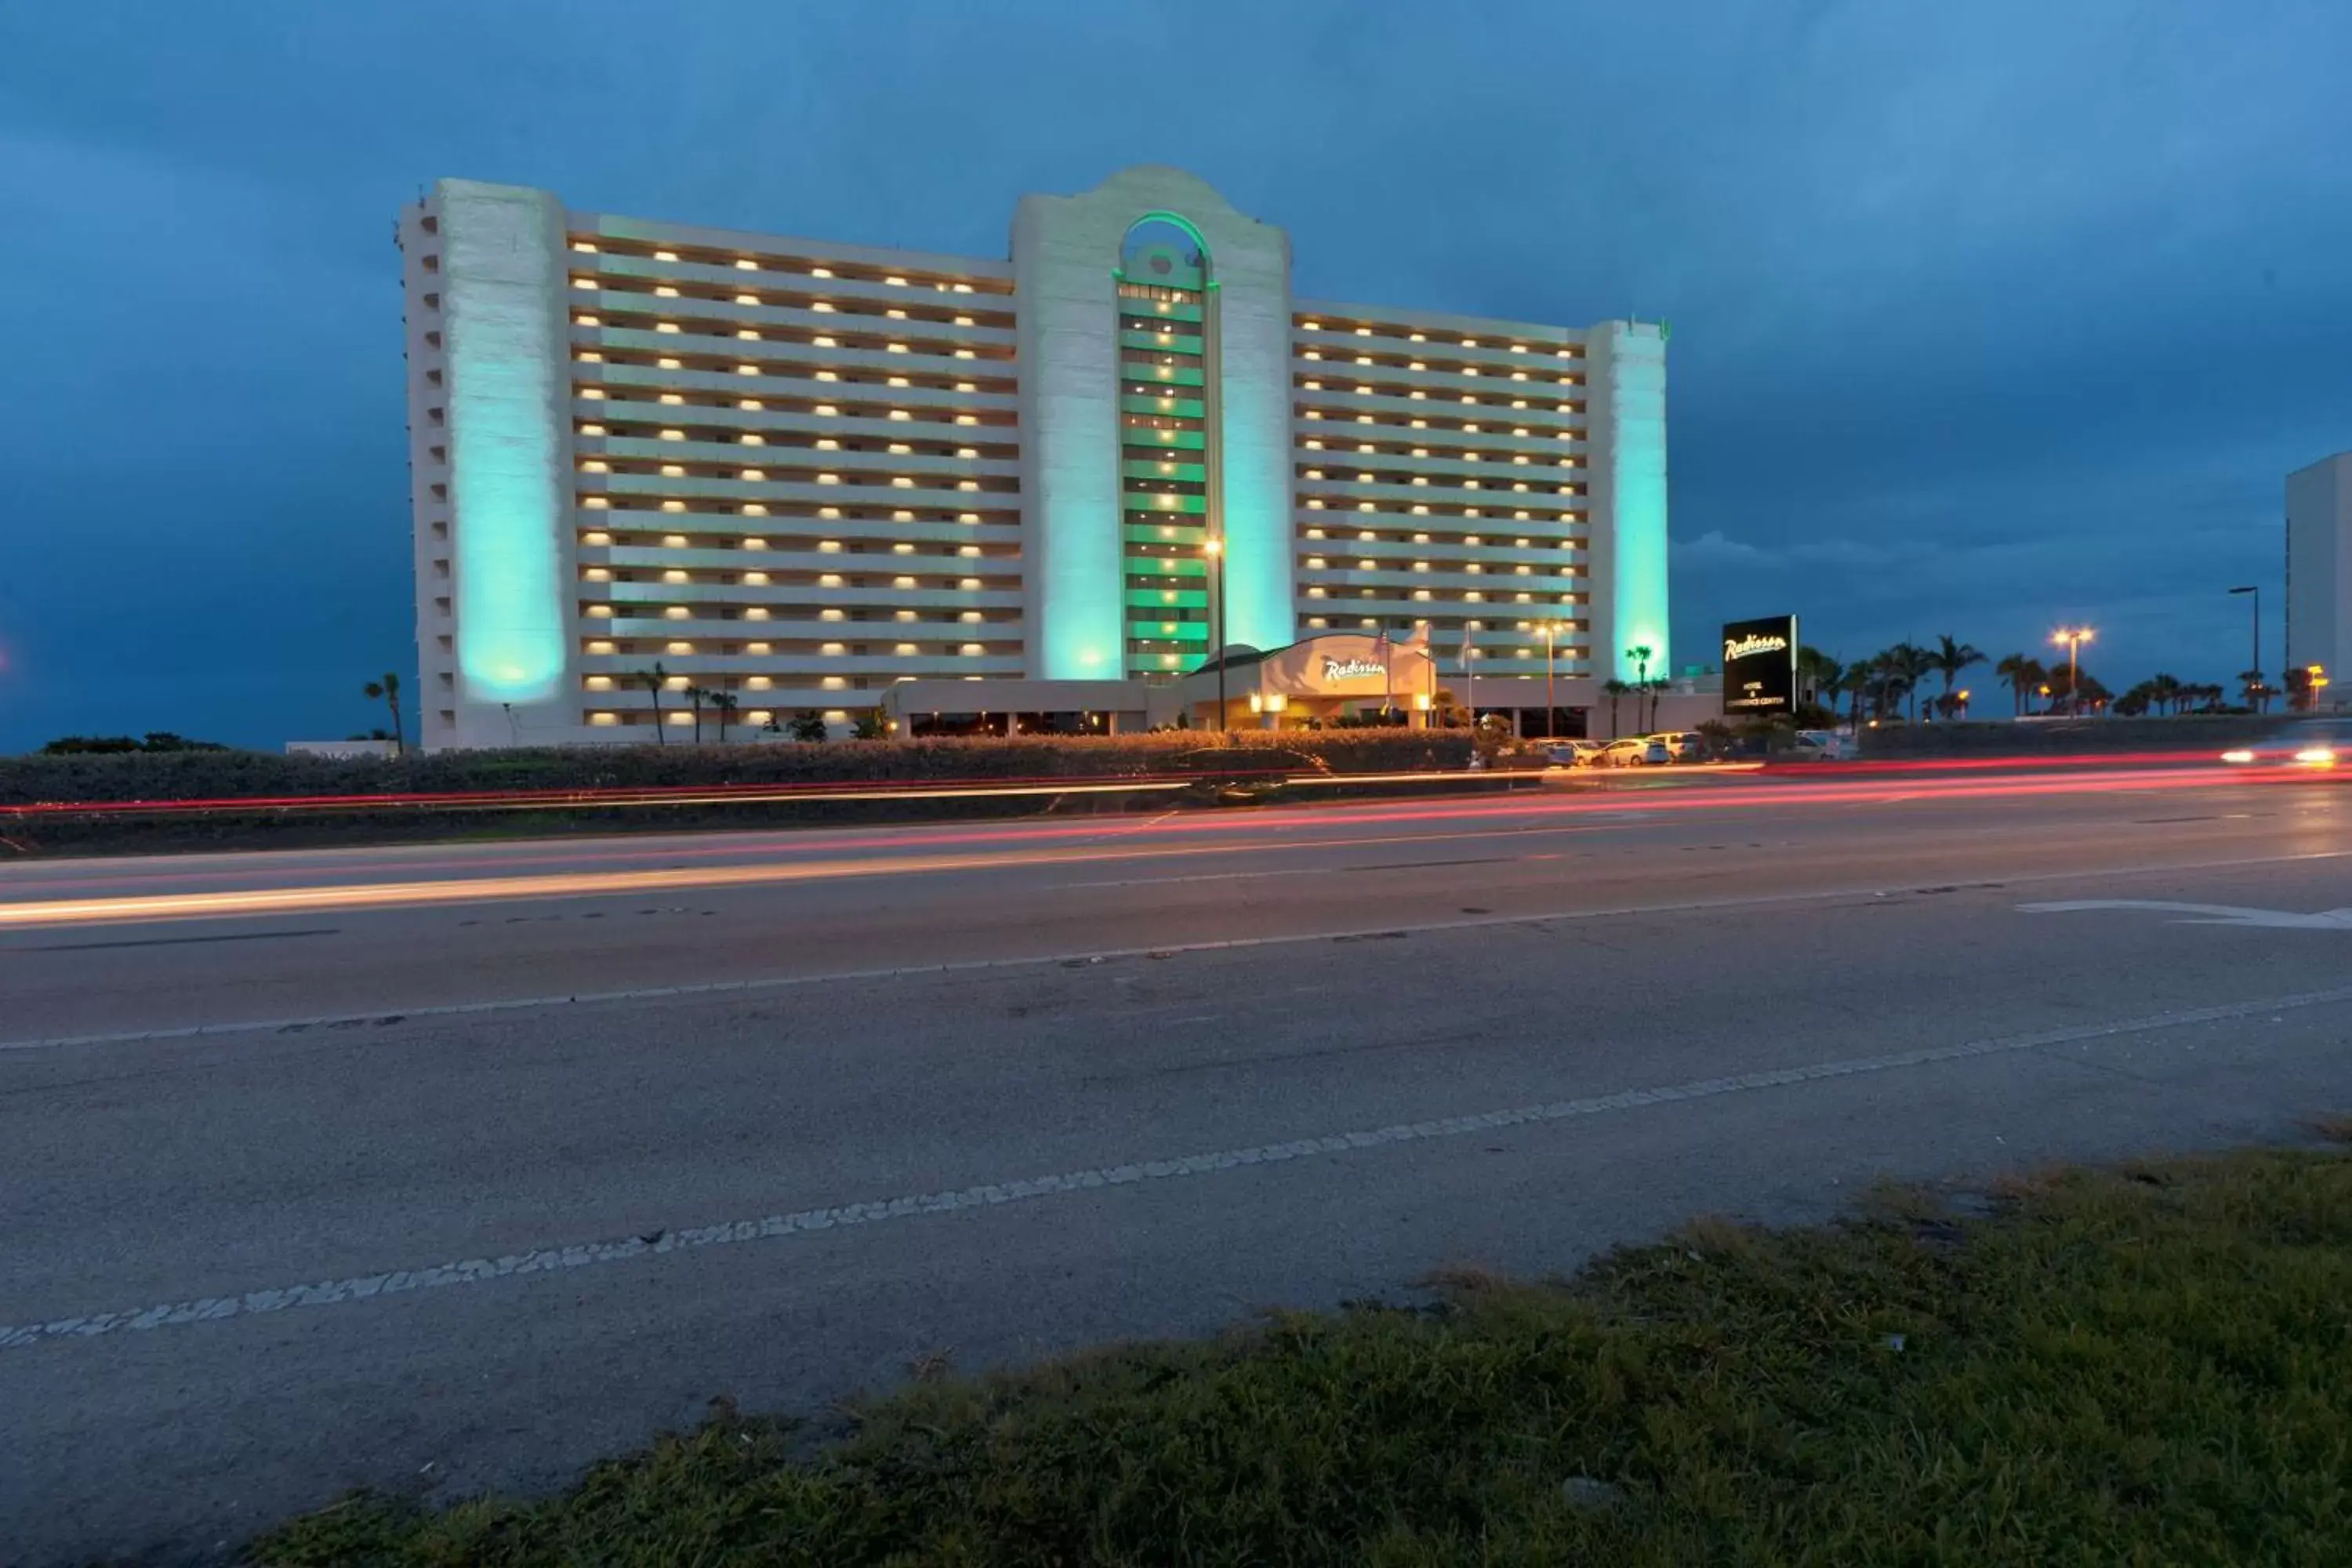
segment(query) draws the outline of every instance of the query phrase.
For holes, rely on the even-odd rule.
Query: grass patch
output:
[[[1136,1563],[1514,1564],[2340,1563],[2352,1560],[2352,1152],[2267,1151],[2043,1174],[2006,1183],[1991,1205],[1958,1214],[1918,1194],[1884,1193],[1852,1222],[1774,1234],[1703,1221],[1659,1245],[1617,1253],[1566,1284],[1520,1284],[1473,1273],[1436,1280],[1437,1305],[1277,1316],[1213,1342],[1118,1348],[1002,1377],[929,1376],[860,1408],[853,1435],[824,1446],[799,1441],[791,1424],[722,1413],[702,1427],[595,1468],[570,1493],[543,1500],[477,1500],[440,1512],[363,1496],[289,1524],[254,1547],[269,1564]]]

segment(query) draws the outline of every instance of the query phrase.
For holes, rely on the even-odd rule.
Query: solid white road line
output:
[[[747,1218],[625,1237],[555,1245],[511,1254],[86,1314],[0,1329],[0,1350],[313,1307],[340,1305],[425,1289],[478,1284],[687,1251],[866,1226],[920,1215],[970,1211],[1097,1189],[1177,1180],[1520,1126],[1539,1125],[1640,1109],[2205,1024],[2352,1001],[2352,987],[1892,1053],[1305,1138]]]

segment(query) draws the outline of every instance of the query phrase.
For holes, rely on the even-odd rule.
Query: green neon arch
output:
[[[1156,209],[1139,216],[1130,223],[1120,239],[1121,265],[1114,269],[1114,275],[1125,279],[1124,264],[1127,241],[1138,228],[1153,222],[1164,222],[1178,227],[1192,238],[1202,257],[1203,288],[1213,289],[1219,287],[1214,276],[1214,254],[1204,236],[1191,220],[1173,211]]]

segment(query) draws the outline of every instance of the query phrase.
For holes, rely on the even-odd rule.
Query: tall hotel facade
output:
[[[1145,166],[1077,196],[1023,196],[1004,262],[679,226],[570,210],[549,191],[449,180],[402,214],[423,733],[429,748],[651,739],[653,722],[691,723],[689,690],[727,693],[739,727],[812,711],[845,723],[904,681],[1019,681],[1020,707],[1120,708],[1105,690],[1148,693],[1202,664],[1215,641],[1267,650],[1325,633],[1420,634],[1449,672],[1474,648],[1479,698],[1539,706],[1549,669],[1561,707],[1587,707],[1643,646],[1653,674],[1668,668],[1664,332],[1625,321],[1581,329],[1294,298],[1287,237],[1179,170]]]

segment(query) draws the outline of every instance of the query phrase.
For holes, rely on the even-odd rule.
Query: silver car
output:
[[[1665,765],[1673,761],[1672,752],[1662,738],[1654,736],[1622,739],[1612,742],[1603,749],[1597,761],[1600,765],[1615,766]]]

